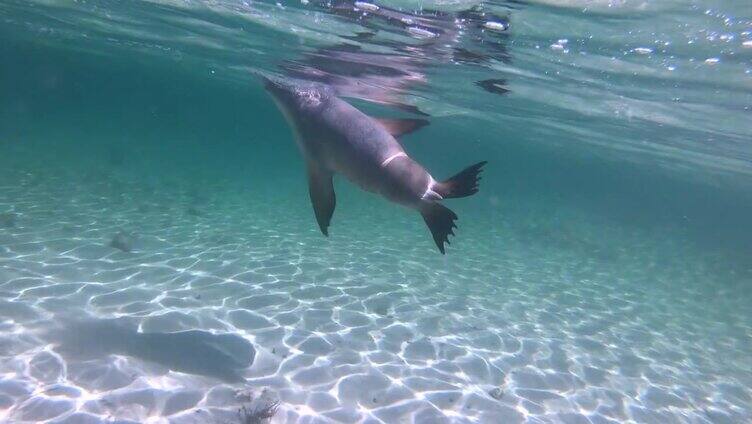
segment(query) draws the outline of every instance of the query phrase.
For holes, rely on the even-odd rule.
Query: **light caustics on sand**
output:
[[[378,242],[373,245],[346,236],[322,250],[315,230],[292,236],[281,231],[293,222],[309,222],[308,214],[287,207],[268,215],[246,214],[242,205],[257,204],[265,196],[210,186],[204,190],[223,194],[197,203],[205,213],[198,217],[183,206],[186,194],[167,186],[147,190],[136,184],[124,193],[137,202],[114,209],[106,193],[123,189],[104,178],[95,183],[62,185],[50,176],[48,183],[4,188],[25,212],[0,234],[2,241],[2,352],[0,387],[4,418],[16,422],[51,419],[103,421],[110,417],[139,422],[188,422],[236,419],[235,410],[253,398],[282,401],[276,418],[284,423],[313,418],[352,422],[370,418],[388,422],[414,418],[417,422],[519,422],[535,418],[561,420],[576,418],[649,421],[685,417],[742,420],[749,415],[748,345],[743,341],[750,330],[748,317],[732,315],[751,300],[741,292],[731,299],[706,284],[730,272],[708,267],[707,259],[677,238],[658,238],[630,228],[598,227],[579,217],[576,230],[567,236],[543,217],[509,214],[498,224],[507,229],[504,236],[477,240],[472,252],[433,270],[422,259],[430,249],[416,248],[403,231],[359,230]],[[110,236],[128,222],[141,222],[130,254],[108,246]],[[609,240],[621,240],[618,248],[609,247]],[[358,214],[367,220],[370,212],[365,208]],[[646,266],[659,257],[660,266]]]
[[[750,23],[737,4],[702,7],[672,2],[549,1],[443,5],[432,1],[421,14],[405,8],[404,2],[311,2],[0,2],[0,50],[14,59],[1,103],[0,134],[0,422],[230,423],[239,421],[238,408],[264,415],[279,402],[273,422],[314,423],[710,422],[752,422],[752,333],[747,197],[714,192],[714,187],[746,186],[750,172]],[[360,107],[431,122],[409,152],[447,175],[474,159],[490,160],[481,193],[456,206],[463,222],[454,254],[439,258],[419,219],[340,186],[342,224],[326,242],[317,232],[292,139],[253,75],[262,70],[328,84]],[[645,176],[640,172],[662,167],[676,173]],[[703,192],[685,181],[702,181]]]

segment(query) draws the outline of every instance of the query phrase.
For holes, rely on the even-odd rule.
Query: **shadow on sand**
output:
[[[231,334],[214,334],[204,331],[194,330],[170,333],[141,333],[133,326],[121,320],[111,319],[103,320],[90,319],[70,322],[50,335],[58,345],[56,350],[64,355],[82,358],[93,358],[111,354],[130,356],[159,364],[175,371],[212,377],[228,382],[243,382],[242,371],[252,364],[255,356],[255,350],[250,342],[239,336]]]

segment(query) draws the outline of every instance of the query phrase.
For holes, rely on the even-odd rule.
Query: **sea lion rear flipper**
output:
[[[422,119],[402,119],[380,118],[373,118],[384,126],[389,133],[395,138],[416,131],[424,126],[428,125],[429,121]]]
[[[439,203],[433,202],[423,207],[421,211],[422,216],[429,229],[438,248],[441,253],[445,255],[445,250],[444,243],[449,244],[448,235],[454,235],[453,230],[456,226],[454,222],[458,217],[454,212]]]
[[[333,177],[332,173],[313,164],[309,164],[308,169],[309,191],[310,197],[318,224],[322,233],[328,237],[328,229],[336,204],[336,198],[333,185]]]
[[[480,176],[483,167],[487,162],[483,161],[466,168],[457,174],[446,180],[437,184],[434,189],[443,199],[454,198],[458,198],[470,196],[477,193]]]

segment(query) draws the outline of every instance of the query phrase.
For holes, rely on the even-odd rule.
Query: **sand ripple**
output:
[[[614,226],[594,228],[581,219],[578,229],[564,235],[526,215],[480,216],[464,221],[457,247],[445,258],[434,253],[420,221],[397,210],[370,208],[344,210],[342,220],[358,216],[364,223],[339,222],[330,241],[319,236],[303,199],[282,199],[272,208],[246,192],[232,190],[200,202],[181,191],[129,187],[121,204],[112,200],[113,183],[61,184],[4,185],[0,211],[13,208],[15,225],[0,229],[0,421],[74,423],[130,422],[175,423],[234,422],[239,406],[278,400],[281,406],[273,422],[418,423],[613,422],[752,422],[752,396],[750,292],[740,285],[740,271],[681,242]],[[113,237],[121,232],[129,237],[130,253],[111,245]],[[368,225],[388,217],[394,224],[391,229]],[[195,203],[202,213],[191,213],[184,205]]]

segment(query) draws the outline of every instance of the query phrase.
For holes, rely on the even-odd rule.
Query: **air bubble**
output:
[[[489,21],[484,23],[484,27],[490,30],[499,31],[504,31],[508,29],[508,25],[502,22]]]
[[[371,3],[365,2],[358,1],[354,2],[355,7],[363,10],[372,11],[378,11],[380,8],[376,5]]]
[[[434,33],[425,29],[417,27],[409,27],[408,30],[409,33],[418,37],[425,38],[433,38],[437,36],[438,35]]]

